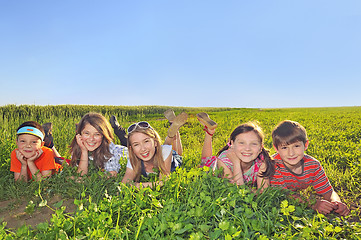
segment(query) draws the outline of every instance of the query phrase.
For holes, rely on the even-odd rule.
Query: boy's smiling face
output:
[[[24,157],[28,159],[29,158],[34,156],[38,150],[40,150],[43,145],[43,144],[42,140],[38,137],[30,134],[19,134],[17,138],[17,145],[20,152],[20,153],[24,155]]]
[[[301,166],[300,163],[308,146],[308,140],[305,144],[301,141],[297,141],[297,142],[290,144],[282,144],[277,148],[279,149],[275,148],[275,149],[280,156],[284,163],[289,169],[293,170],[297,169]]]

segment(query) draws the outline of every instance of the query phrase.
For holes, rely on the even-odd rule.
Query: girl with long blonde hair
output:
[[[186,121],[187,117],[187,113],[182,113],[174,118],[168,131],[168,135],[163,146],[161,143],[161,138],[157,132],[149,123],[144,121],[135,123],[129,126],[128,131],[128,146],[129,156],[126,171],[122,181],[124,183],[133,182],[136,187],[140,186],[139,182],[142,174],[146,178],[151,173],[156,172],[153,170],[159,170],[159,176],[160,180],[157,184],[162,184],[163,179],[178,167],[181,165],[181,156],[173,149],[178,149],[178,152],[183,152],[176,143],[180,143],[179,129]],[[142,182],[142,187],[152,186],[153,182]]]

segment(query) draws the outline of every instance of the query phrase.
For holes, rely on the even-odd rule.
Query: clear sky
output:
[[[361,1],[339,0],[228,0],[224,1],[216,0],[71,0],[51,1],[47,0],[15,1],[0,0],[0,105],[15,104],[55,105],[63,104],[116,105],[158,105],[196,107],[302,107],[361,106]]]

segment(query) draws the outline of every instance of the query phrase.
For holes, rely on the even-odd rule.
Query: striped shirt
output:
[[[199,167],[203,167],[205,166],[210,167],[214,171],[217,167],[217,162],[220,161],[224,163],[232,172],[233,174],[233,164],[231,160],[226,155],[228,150],[225,150],[218,156],[205,157],[201,159],[201,163]],[[260,167],[263,162],[258,156],[253,162],[252,165],[248,171],[243,173],[243,178],[245,183],[250,182],[255,183]]]
[[[276,186],[292,190],[305,189],[309,186],[312,186],[315,190],[317,194],[323,195],[333,190],[333,189],[325,173],[323,168],[320,164],[319,161],[312,157],[305,154],[301,161],[302,167],[302,174],[297,174],[293,172],[288,168],[284,164],[278,153],[273,156],[275,167],[275,173],[272,177],[270,181],[270,186]]]

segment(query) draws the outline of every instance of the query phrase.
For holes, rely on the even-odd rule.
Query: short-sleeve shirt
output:
[[[228,168],[233,172],[233,163],[226,155],[228,151],[227,149],[219,154],[219,156],[214,156],[202,158],[200,167],[207,166],[215,170],[217,166],[217,162],[219,161],[223,162],[226,166]],[[246,183],[249,182],[255,183],[257,178],[258,173],[261,165],[263,162],[258,156],[252,163],[252,165],[248,171],[243,173],[243,178]]]
[[[172,152],[172,146],[170,145],[162,145],[162,154],[163,160],[164,162],[167,158]],[[127,166],[125,167],[132,169],[133,171],[133,168],[129,159],[128,157]]]
[[[53,152],[52,150],[44,146],[41,148],[43,152],[38,159],[34,160],[34,165],[38,168],[40,172],[48,170],[55,170],[56,168]],[[17,149],[16,149],[11,152],[11,162],[10,171],[18,173],[22,172],[21,171],[21,162],[17,159],[16,154],[16,150],[19,150]],[[30,170],[28,166],[27,168],[28,178],[32,180],[32,175]]]
[[[119,161],[122,158],[128,158],[128,151],[127,147],[119,145],[117,145],[112,142],[109,145],[109,149],[111,156],[104,164],[104,170],[108,172],[113,171],[117,172],[118,173],[121,167]],[[89,156],[89,160],[93,160],[93,156]]]
[[[286,167],[279,154],[275,154],[273,157],[275,162],[275,174],[271,177],[270,182],[270,186],[277,186],[288,189],[292,190],[305,189],[309,186],[312,186],[315,190],[317,194],[323,195],[333,190],[333,189],[325,173],[323,168],[318,160],[308,155],[304,155],[303,159],[302,168],[302,174],[296,174]]]

